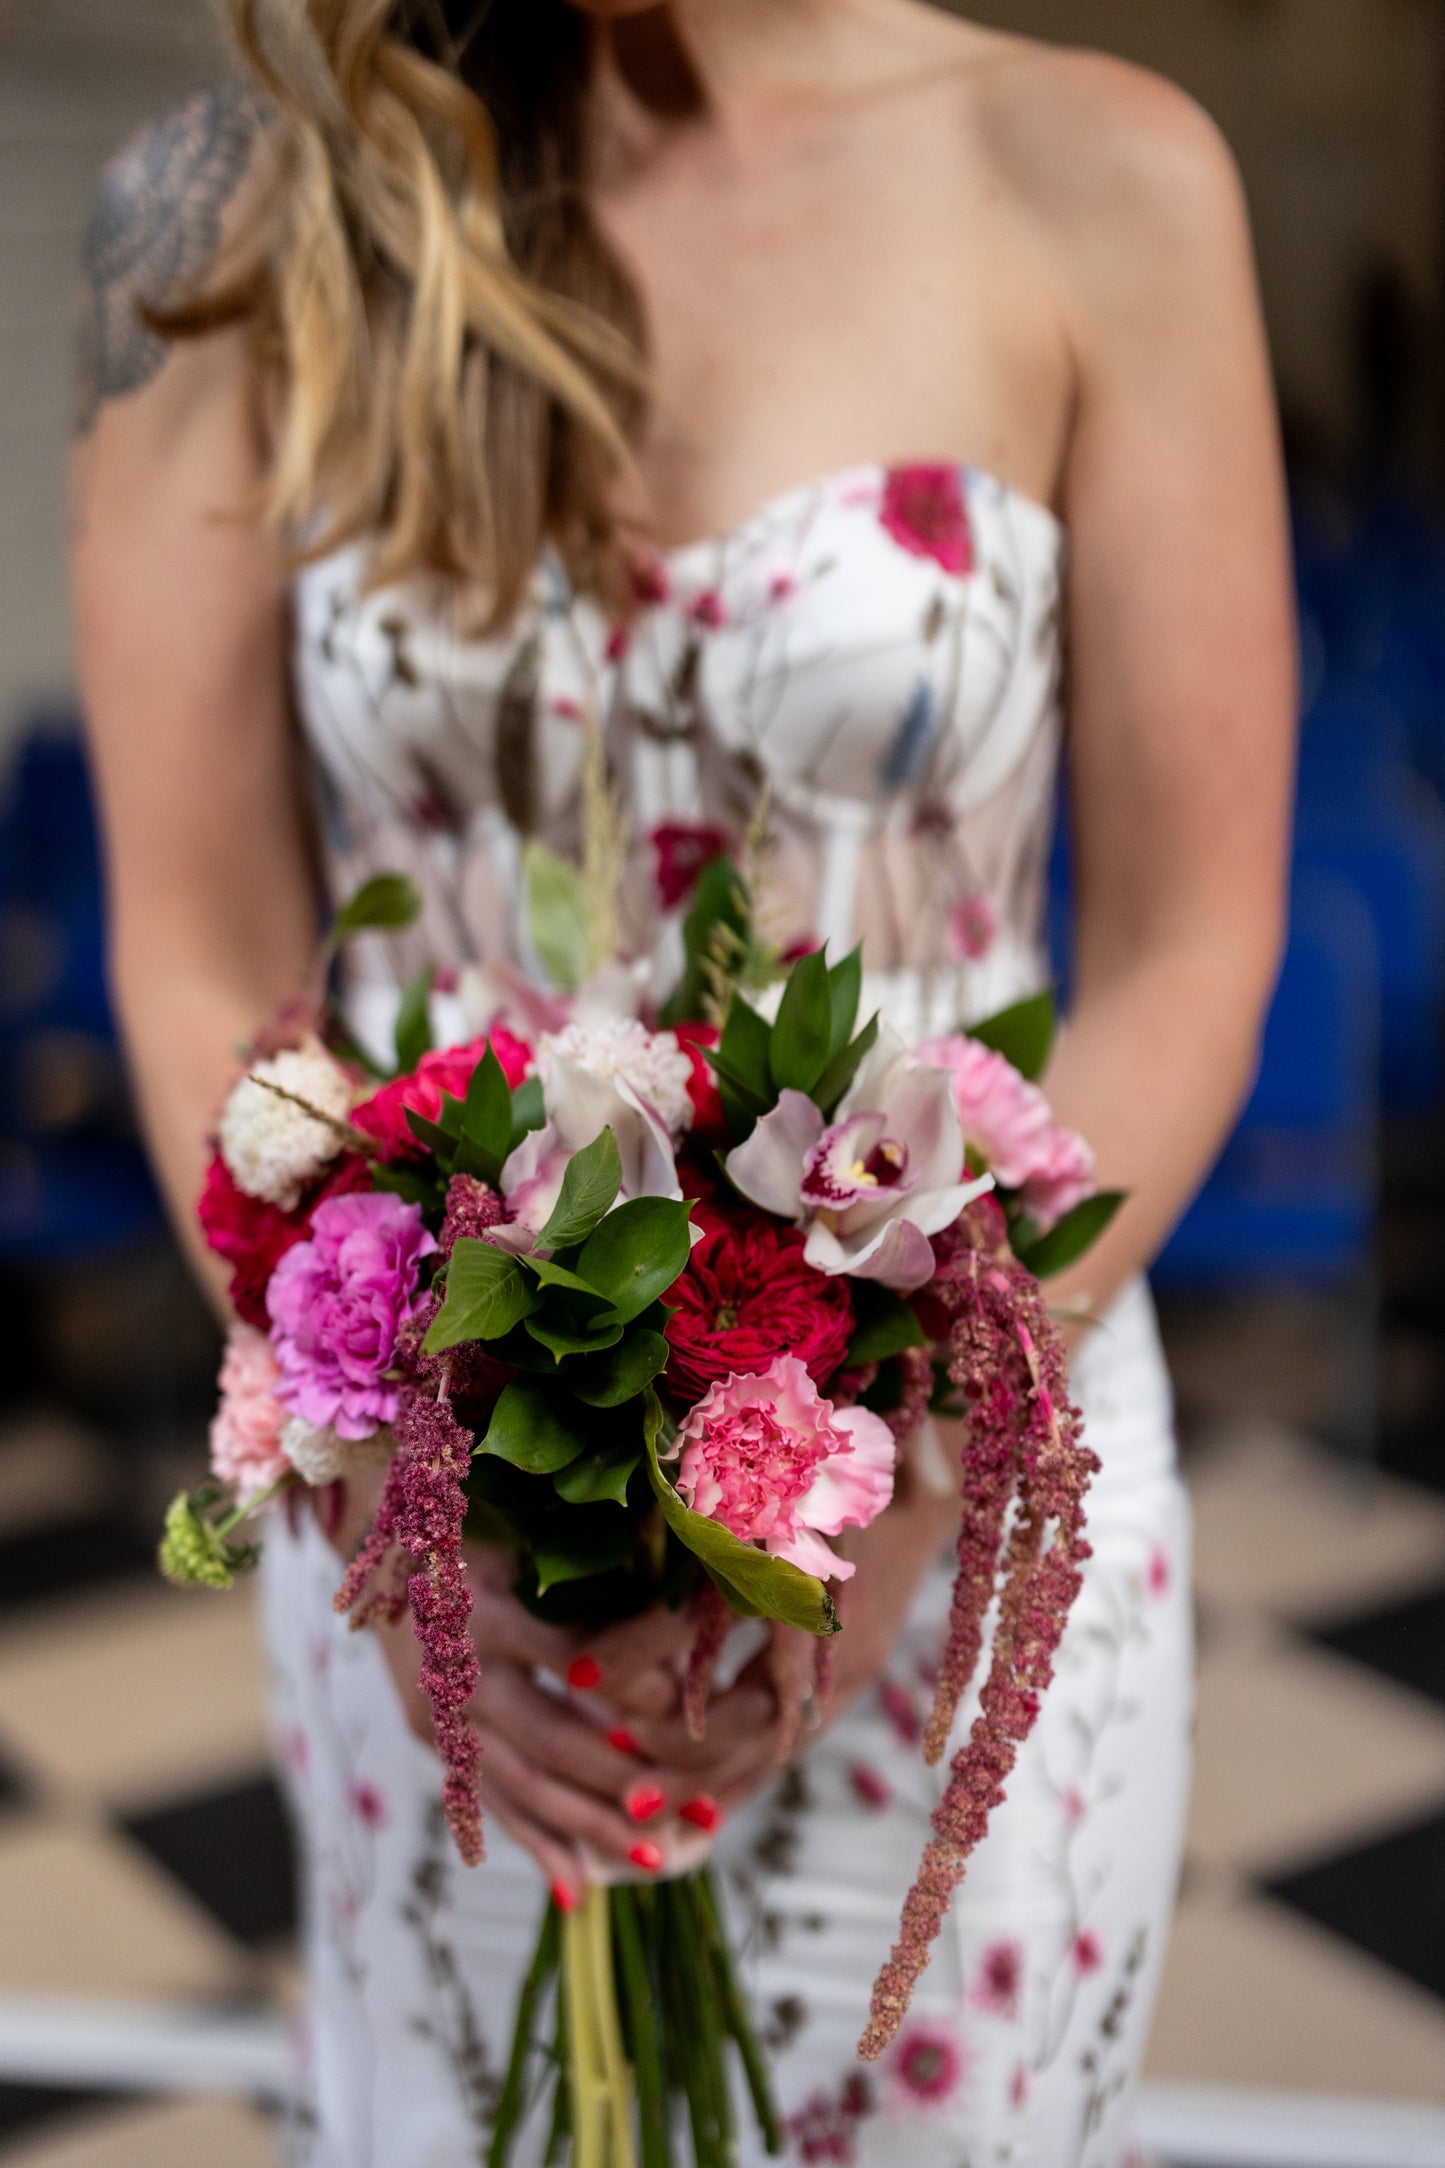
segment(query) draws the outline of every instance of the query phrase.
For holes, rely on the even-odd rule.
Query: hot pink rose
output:
[[[838,1409],[820,1395],[803,1363],[794,1355],[780,1355],[760,1374],[734,1375],[712,1387],[680,1427],[678,1491],[695,1512],[821,1578],[848,1579],[855,1570],[821,1539],[850,1526],[866,1528],[890,1500],[894,1485],[895,1441],[883,1418],[861,1408]]]
[[[443,1091],[462,1099],[489,1042],[513,1090],[531,1074],[533,1063],[531,1048],[500,1025],[467,1045],[434,1050],[424,1055],[414,1071],[392,1080],[352,1110],[352,1126],[375,1141],[386,1162],[422,1155],[423,1149],[405,1121],[408,1109],[433,1122],[440,1116]]]
[[[311,1240],[291,1248],[274,1271],[268,1291],[272,1343],[281,1371],[278,1396],[287,1408],[318,1429],[333,1428],[341,1439],[364,1440],[396,1416],[400,1389],[387,1375],[394,1361],[399,1330],[418,1308],[419,1261],[437,1248],[416,1207],[391,1194],[370,1192],[330,1199],[314,1212]]]
[[[945,571],[960,576],[973,570],[973,545],[960,468],[954,464],[915,464],[890,468],[886,476],[880,515],[881,524],[900,546],[913,555],[931,558]]]
[[[1097,1188],[1094,1156],[1083,1138],[1056,1123],[1044,1093],[1024,1078],[1003,1056],[961,1033],[948,1038],[923,1042],[914,1049],[918,1061],[948,1070],[953,1077],[955,1100],[967,1144],[983,1157],[1001,1188],[1020,1192],[1025,1209],[1045,1232]]]
[[[214,1475],[235,1487],[238,1503],[245,1504],[271,1488],[288,1470],[289,1463],[280,1443],[285,1412],[277,1396],[281,1373],[266,1335],[241,1322],[230,1328],[219,1378],[220,1405],[210,1427],[210,1458]]]

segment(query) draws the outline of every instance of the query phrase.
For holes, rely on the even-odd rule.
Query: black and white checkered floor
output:
[[[1201,1642],[1199,1761],[1187,1878],[1150,2068],[1159,2082],[1373,2096],[1445,2106],[1445,1453],[1427,1432],[1415,1459],[1435,1483],[1390,1474],[1365,1483],[1275,1416],[1203,1409],[1190,1424],[1189,1462],[1197,1515]],[[285,1831],[269,1776],[250,1599],[173,1594],[153,1580],[148,1542],[118,1507],[117,1461],[94,1433],[43,1405],[0,1422],[0,2032],[26,1996],[277,2011],[296,1999],[289,1936],[293,1900]],[[262,2109],[230,2099],[103,2096],[51,2086],[0,2084],[0,2160],[25,2168],[164,2168],[205,2157],[209,2168],[249,2168],[274,2159],[274,2134]],[[1184,1332],[1180,1370],[1217,1367],[1217,1356]]]

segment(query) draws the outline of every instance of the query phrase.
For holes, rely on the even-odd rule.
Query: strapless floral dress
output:
[[[971,469],[861,466],[777,497],[731,534],[638,562],[638,609],[616,624],[543,562],[527,607],[503,635],[475,636],[440,581],[369,592],[360,547],[311,566],[296,586],[296,684],[337,889],[382,866],[409,869],[426,899],[421,930],[364,956],[352,998],[357,1032],[384,1039],[399,986],[422,959],[437,965],[456,1036],[475,1027],[513,973],[536,975],[519,901],[521,853],[530,835],[568,852],[579,843],[584,723],[599,721],[633,837],[620,918],[638,973],[672,982],[691,882],[709,854],[753,828],[763,903],[777,944],[864,944],[866,999],[909,1034],[947,1030],[1037,989],[1047,977],[1040,929],[1061,720],[1063,530],[1047,509]],[[877,1687],[721,1833],[715,1852],[758,2023],[771,2049],[794,2162],[925,2168],[1126,2168],[1136,2085],[1168,1934],[1187,1793],[1191,1690],[1187,1506],[1176,1474],[1170,1392],[1146,1288],[1129,1287],[1075,1364],[1076,1391],[1103,1468],[1091,1498],[1092,1559],[1043,1712],[965,1884],[901,2036],[882,2065],[860,2066],[852,2052],[941,1788],[918,1746],[952,1578],[941,1558]],[[438,1808],[439,1766],[407,1730],[377,1649],[332,1615],[336,1559],[308,1524],[267,1544],[264,1586],[279,1748],[302,1841],[310,1999],[293,2158],[314,2168],[470,2168],[485,2157],[517,1987],[545,1896],[538,1869],[493,1826],[486,1866],[468,1872],[449,1850]]]

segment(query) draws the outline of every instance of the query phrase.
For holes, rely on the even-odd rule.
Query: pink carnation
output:
[[[513,1090],[532,1073],[532,1049],[504,1028],[496,1025],[488,1034],[466,1045],[434,1050],[424,1055],[415,1070],[388,1083],[352,1110],[352,1127],[374,1140],[386,1162],[424,1155],[425,1148],[415,1138],[405,1118],[408,1109],[433,1122],[441,1116],[443,1092],[462,1099],[489,1042]]]
[[[398,1385],[387,1374],[393,1365],[400,1328],[417,1310],[420,1259],[437,1249],[417,1206],[388,1193],[367,1192],[328,1199],[314,1213],[311,1239],[289,1250],[273,1274],[268,1291],[272,1343],[280,1369],[278,1396],[285,1406],[319,1430],[331,1426],[342,1439],[364,1440],[397,1415]]]
[[[289,1463],[280,1443],[285,1412],[278,1398],[280,1372],[267,1337],[247,1324],[234,1323],[229,1332],[219,1378],[220,1405],[210,1427],[210,1454],[213,1473],[222,1481],[233,1485],[241,1505],[269,1490],[288,1470]]]
[[[736,1375],[713,1385],[684,1421],[679,1436],[681,1462],[676,1488],[693,1511],[819,1577],[844,1580],[855,1571],[821,1539],[848,1526],[866,1527],[888,1503],[893,1491],[896,1450],[892,1433],[881,1417],[861,1408],[838,1409],[820,1395],[803,1363],[795,1355],[778,1355],[760,1374]]]
[[[1001,1188],[1018,1191],[1030,1216],[1045,1232],[1097,1188],[1094,1155],[1082,1137],[1056,1123],[1042,1090],[1025,1079],[1002,1055],[961,1033],[948,1038],[923,1042],[914,1050],[918,1061],[948,1070],[953,1077],[955,1099],[967,1144],[983,1157]]]

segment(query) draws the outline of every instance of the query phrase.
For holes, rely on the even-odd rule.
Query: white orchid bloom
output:
[[[914,1061],[901,1037],[886,1023],[829,1125],[813,1101],[799,1091],[783,1090],[777,1107],[759,1121],[751,1137],[728,1154],[727,1171],[740,1192],[763,1209],[806,1228],[806,1261],[826,1274],[872,1279],[905,1294],[925,1284],[934,1274],[930,1237],[954,1223],[966,1205],[992,1187],[992,1178],[962,1179],[966,1146],[951,1086],[943,1072]]]

